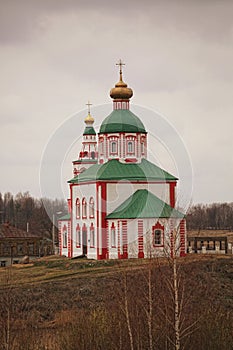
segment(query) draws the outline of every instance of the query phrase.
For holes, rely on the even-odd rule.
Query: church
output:
[[[70,192],[70,196],[68,200],[69,214],[59,219],[59,253],[68,257],[86,256],[91,259],[113,259],[144,258],[152,256],[162,256],[173,253],[175,245],[178,256],[186,255],[186,223],[184,214],[175,208],[177,178],[147,159],[147,151],[148,147],[147,132],[141,119],[130,111],[130,100],[133,95],[133,90],[123,81],[122,72],[123,64],[120,59],[119,64],[119,80],[111,90],[110,95],[113,101],[113,110],[103,121],[97,134],[94,127],[94,119],[90,112],[90,106],[88,102],[88,112],[85,121],[82,144],[78,159],[73,161],[73,178],[68,181]],[[174,240],[174,229],[178,239]]]

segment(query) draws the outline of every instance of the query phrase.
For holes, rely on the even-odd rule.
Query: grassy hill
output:
[[[153,349],[174,349],[174,323],[173,280],[172,269],[166,259],[112,261],[98,261],[52,257],[40,259],[29,265],[19,265],[0,269],[0,319],[2,332],[0,342],[0,349],[22,350],[41,349],[51,350],[90,349],[128,349],[132,348],[137,349],[149,349],[151,345],[149,341],[149,333],[152,337]],[[225,350],[233,349],[233,261],[232,256],[210,256],[190,255],[179,260],[179,295],[183,336],[181,342],[184,349],[218,349]],[[132,334],[132,342],[129,341]]]

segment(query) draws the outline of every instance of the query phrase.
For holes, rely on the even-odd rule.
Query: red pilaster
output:
[[[104,183],[101,183],[101,204],[102,228],[102,259],[108,259],[108,238],[107,221],[105,220],[106,216],[106,209],[107,211],[106,205],[107,197],[107,193],[106,189],[107,189],[106,183],[102,182]]]
[[[70,193],[71,209],[71,213],[70,211],[71,216],[70,220],[68,224],[68,257],[73,257],[73,241],[72,237],[73,227],[73,208],[73,190],[74,184],[70,184]]]
[[[175,200],[176,202],[175,196],[175,192],[176,182],[170,182],[169,185],[170,202],[170,206],[174,208],[175,206]]]
[[[170,219],[170,231],[171,229],[170,236],[170,254],[172,258],[174,254],[173,255],[174,251],[174,242],[175,244],[174,239],[173,231],[174,229],[174,224],[172,219]]]
[[[122,237],[123,253],[122,258],[125,259],[129,258],[128,257],[128,241],[127,226],[127,222],[128,221],[124,220],[122,222]]]
[[[186,256],[186,220],[184,219],[182,219],[180,223],[180,256],[182,257]]]
[[[68,257],[73,257],[73,245],[72,234],[71,227],[71,223],[72,222],[68,221]]]
[[[63,255],[62,250],[62,236],[61,238],[62,232],[62,222],[60,221],[58,221],[58,229],[59,237],[58,235],[59,245],[59,254],[60,256]]]
[[[96,183],[96,195],[97,193],[96,198],[96,215],[97,229],[96,227],[97,233],[97,260],[101,259],[99,251],[99,246],[100,242],[99,233],[100,228],[99,227],[99,202],[98,198],[99,183]]]
[[[117,221],[117,234],[118,250],[118,259],[122,258],[121,257],[121,239],[120,234],[121,236],[120,227],[120,221]]]
[[[138,220],[138,258],[144,258],[144,254],[143,239],[143,220]]]

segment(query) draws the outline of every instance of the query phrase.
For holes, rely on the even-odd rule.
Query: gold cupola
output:
[[[94,118],[92,116],[90,112],[90,106],[92,105],[88,100],[88,103],[86,104],[88,107],[88,114],[86,118],[85,117],[84,121],[86,125],[83,135],[96,135],[96,133],[93,126],[94,122]]]
[[[115,84],[115,87],[110,90],[110,96],[115,100],[129,100],[133,95],[133,91],[132,89],[127,87],[127,84],[123,81],[122,76],[122,66],[125,65],[120,59],[119,62],[120,63],[115,64],[119,66],[120,70],[120,78],[119,82]]]
[[[94,122],[94,119],[91,115],[90,110],[90,106],[92,105],[88,100],[88,103],[86,104],[88,107],[88,114],[84,121],[85,122],[87,126],[92,126]]]

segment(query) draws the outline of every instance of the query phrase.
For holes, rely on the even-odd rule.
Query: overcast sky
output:
[[[74,114],[83,110],[81,114],[85,117],[85,104],[89,98],[94,106],[103,105],[110,102],[109,91],[117,81],[118,76],[115,64],[120,57],[125,62],[124,79],[134,91],[132,103],[160,113],[171,123],[183,141],[191,160],[194,175],[192,201],[205,203],[233,201],[233,7],[233,2],[229,0],[161,1],[106,1],[54,0],[37,1],[29,0],[0,0],[0,74],[1,78],[0,95],[0,113],[1,123],[0,136],[1,192],[9,191],[15,194],[20,191],[29,191],[33,196],[40,197],[39,171],[41,159],[46,146],[56,130]],[[84,127],[83,120],[77,126],[77,138]],[[72,174],[72,166],[67,164],[67,173]],[[74,153],[78,154],[79,150],[73,147]]]

